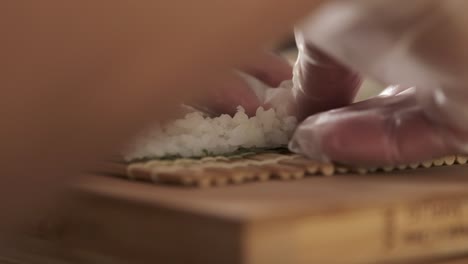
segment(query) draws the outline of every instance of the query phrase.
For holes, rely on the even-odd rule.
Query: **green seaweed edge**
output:
[[[183,157],[179,155],[170,155],[162,157],[148,157],[137,159],[130,160],[128,163],[146,162],[154,160],[171,161],[184,158],[185,159],[189,159],[198,160],[203,158],[212,157],[224,157],[229,158],[238,157],[242,157],[265,153],[277,153],[281,154],[285,153],[289,153],[289,149],[285,146],[280,147],[268,148],[241,148],[233,152],[222,154],[217,154],[211,153],[205,149],[203,150],[204,156]]]

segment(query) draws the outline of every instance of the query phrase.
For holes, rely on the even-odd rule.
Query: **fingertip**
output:
[[[264,103],[260,106],[265,110],[268,110],[272,108],[273,108],[272,104],[267,102],[268,103]]]
[[[293,79],[293,68],[291,64],[284,58],[279,55],[265,52],[259,55],[254,63],[242,69],[247,73],[253,76],[259,80],[272,87],[277,87],[284,81]]]
[[[241,105],[245,110],[246,114],[249,116],[255,116],[256,114],[257,109],[262,105],[260,101],[256,96],[252,97],[249,96],[249,97],[244,98],[241,103]],[[237,110],[237,107],[236,108]]]
[[[297,128],[288,146],[289,150],[295,153],[304,155],[314,160],[321,161],[329,161],[330,159],[326,152],[322,148],[322,134],[320,130],[320,121],[321,115],[316,115],[309,118],[300,125]]]
[[[247,81],[236,75],[232,75],[230,79],[226,82],[224,86],[214,89],[207,95],[207,99],[203,104],[215,114],[226,114],[233,115],[237,112],[237,108],[240,106],[245,109],[246,114],[250,116],[255,115],[257,109],[262,103]]]

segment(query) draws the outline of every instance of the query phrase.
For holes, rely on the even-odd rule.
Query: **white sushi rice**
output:
[[[218,155],[231,153],[243,148],[270,148],[286,146],[297,124],[296,117],[279,116],[274,109],[265,110],[261,107],[257,109],[255,116],[249,118],[242,107],[238,107],[237,113],[232,117],[228,115],[224,115],[214,118],[206,117],[200,112],[195,112],[187,114],[184,119],[179,119],[163,125],[156,125],[139,136],[129,148],[126,152],[124,156],[127,161],[138,159],[151,158],[158,158],[171,156],[192,157],[199,157],[209,155]]]
[[[231,153],[241,149],[272,148],[286,146],[297,125],[297,118],[288,115],[284,98],[293,85],[291,80],[283,82],[276,88],[272,88],[255,78],[245,74],[239,73],[254,91],[261,102],[267,103],[273,107],[267,111],[261,107],[257,109],[255,116],[248,117],[242,107],[238,107],[237,113],[233,116],[223,115],[213,118],[206,116],[201,112],[193,111],[185,115],[185,117],[165,124],[156,124],[137,136],[124,153],[124,157],[126,161],[151,158],[161,158],[174,156],[185,157],[200,157],[210,155],[219,155]]]

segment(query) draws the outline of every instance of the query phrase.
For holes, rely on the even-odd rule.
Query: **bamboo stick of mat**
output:
[[[106,171],[114,175],[124,176],[129,179],[162,184],[169,184],[181,186],[206,188],[240,184],[273,180],[280,180],[284,181],[301,179],[305,177],[318,176],[331,176],[335,174],[343,174],[352,173],[365,174],[375,172],[387,172],[444,166],[462,165],[468,163],[468,156],[460,155],[454,155],[418,163],[369,168],[361,167],[352,167],[329,163],[323,163],[308,159],[302,156],[294,154],[261,153],[247,156],[230,158],[222,157],[210,157],[199,159],[153,160],[128,164],[115,162],[108,162],[99,172]]]

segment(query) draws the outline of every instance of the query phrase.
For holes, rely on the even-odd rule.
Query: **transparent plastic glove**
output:
[[[297,61],[294,67],[294,78],[292,82],[293,70],[290,64],[280,56],[270,53],[264,53],[255,58],[253,63],[241,68],[242,72],[234,73],[228,77],[226,83],[221,87],[215,87],[197,103],[196,107],[210,113],[217,114],[234,114],[239,105],[244,107],[248,115],[254,115],[259,105],[267,108],[272,107],[283,114],[296,116],[300,121],[313,114],[327,110],[348,105],[352,102],[361,83],[360,75],[339,63],[311,45],[307,45],[299,36],[297,40],[299,48],[299,53]]]
[[[207,93],[202,95],[202,98],[195,103],[189,104],[195,107],[213,115],[226,114],[234,114],[237,110],[237,106],[242,106],[248,115],[254,115],[259,106],[263,106],[265,102],[256,93],[252,86],[253,81],[261,85],[261,90],[265,87],[278,87],[284,81],[292,79],[292,67],[289,62],[278,55],[265,52],[252,59],[253,62],[243,67],[238,71],[234,71],[225,78],[225,82],[220,86],[209,89]]]
[[[292,83],[283,84],[281,87],[286,89],[272,90],[266,100],[268,104],[276,106],[284,106],[288,115],[296,116],[300,121],[313,114],[340,107],[346,106],[352,103],[361,84],[362,78],[358,73],[345,66],[321,51],[310,43],[306,43],[302,35],[299,31],[296,35],[296,41],[299,51],[297,60],[294,67]]]
[[[418,87],[401,92],[401,88],[387,90],[383,96],[345,108],[317,115],[309,118],[298,128],[290,146],[293,151],[303,153],[313,158],[352,164],[373,165],[399,164],[425,160],[449,154],[468,153],[468,53],[464,51],[468,44],[468,20],[464,12],[468,7],[468,1],[460,0],[415,0],[411,1],[395,0],[354,0],[332,2],[302,24],[298,31],[306,37],[306,42],[316,45],[347,65],[369,75],[386,84],[399,83],[404,87]]]

